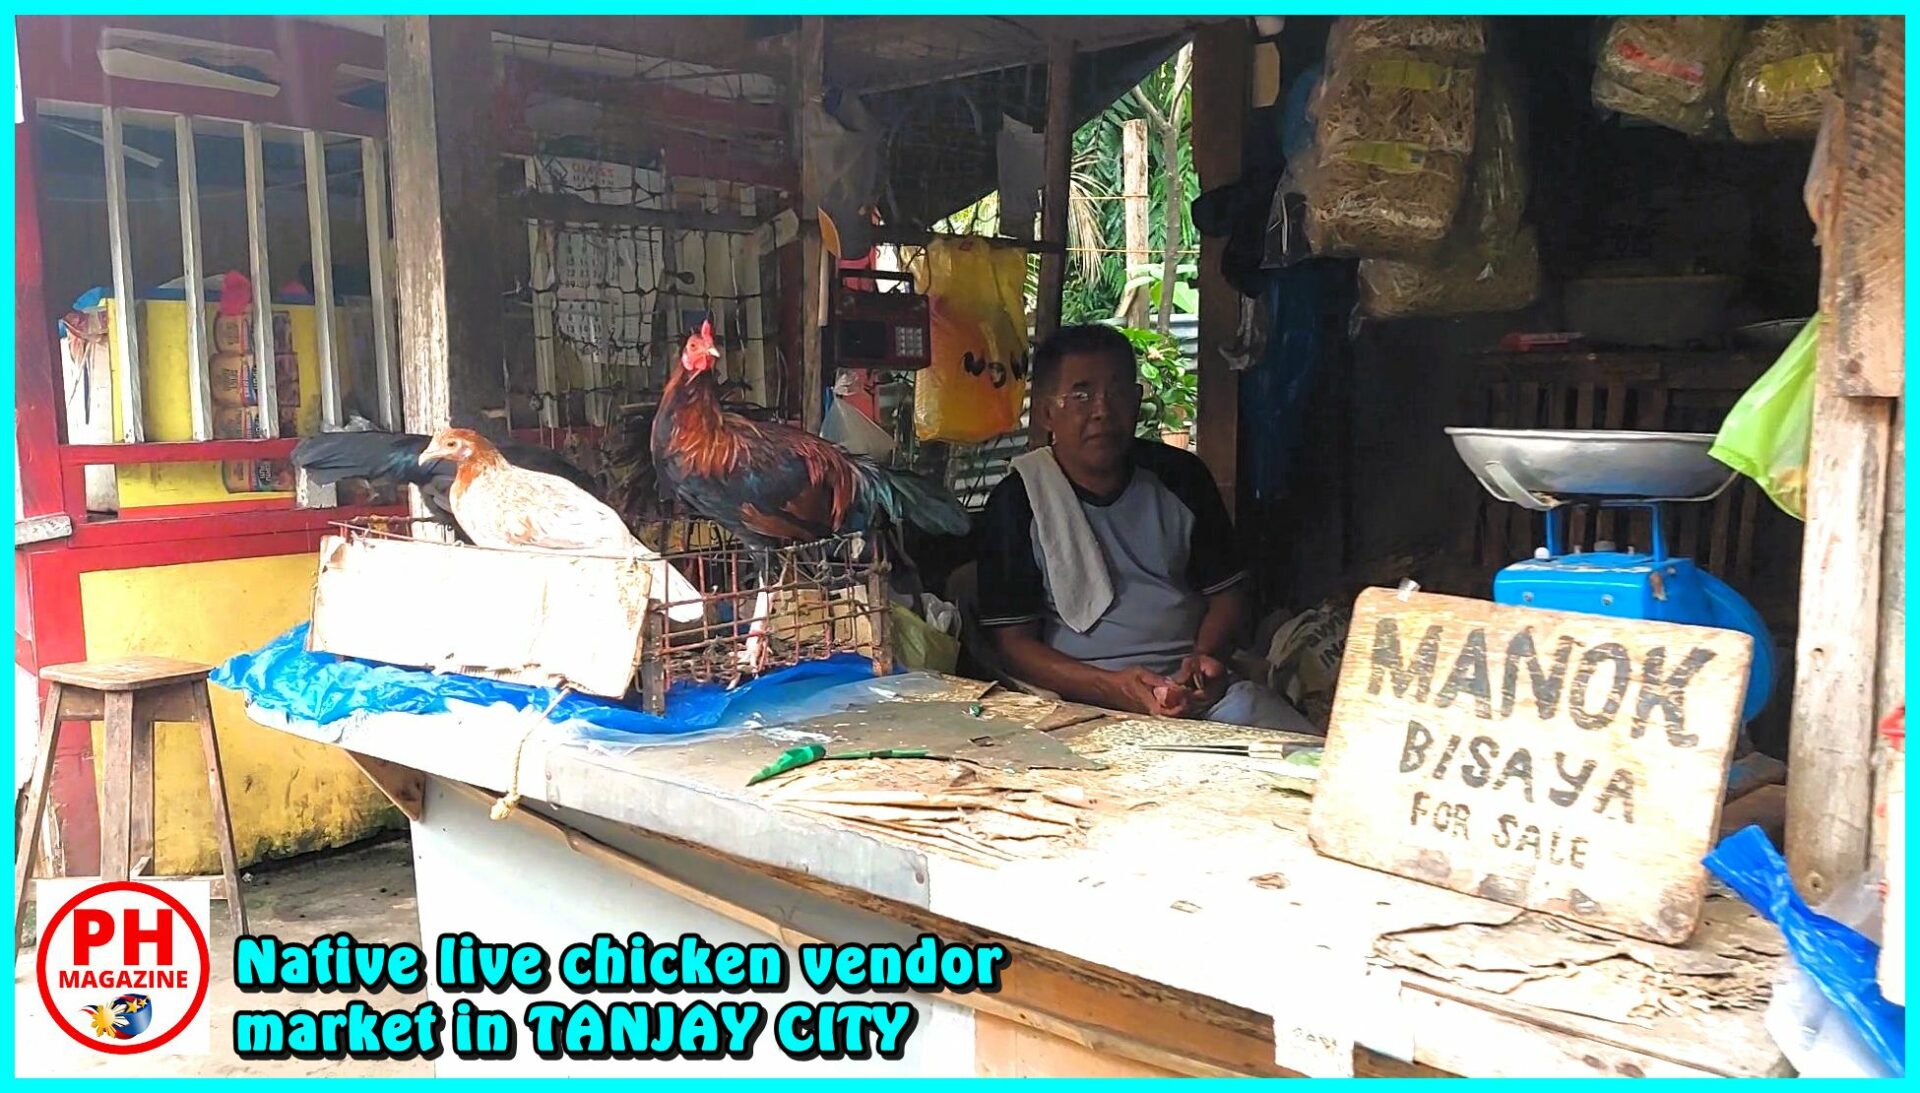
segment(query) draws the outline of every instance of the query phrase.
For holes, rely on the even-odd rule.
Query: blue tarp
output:
[[[325,725],[360,711],[428,714],[448,712],[450,701],[484,705],[503,703],[516,709],[546,710],[556,693],[551,689],[431,672],[307,651],[308,623],[302,623],[255,652],[238,654],[214,671],[211,682],[244,695],[250,705],[308,724]],[[729,690],[718,684],[677,683],[668,691],[666,716],[656,717],[624,705],[592,697],[569,693],[548,715],[550,721],[578,723],[586,736],[603,739],[686,734],[737,723],[749,716],[761,717],[831,688],[874,679],[871,661],[856,654],[844,654],[778,671]]]
[[[1780,928],[1794,960],[1805,970],[1831,1004],[1844,1014],[1872,1051],[1899,1077],[1904,1074],[1904,1009],[1885,1000],[1876,981],[1879,946],[1852,928],[1813,911],[1797,893],[1784,861],[1759,826],[1748,826],[1725,839],[1706,856],[1705,865],[1757,911]]]

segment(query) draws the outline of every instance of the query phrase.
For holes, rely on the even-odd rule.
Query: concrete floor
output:
[[[48,1024],[28,1018],[44,1010],[33,977],[33,948],[22,948],[16,958],[16,1077],[334,1077],[432,1077],[432,1061],[366,1062],[242,1061],[232,1054],[232,1015],[240,1008],[313,1008],[312,996],[287,995],[278,1003],[269,997],[243,995],[232,982],[233,938],[224,903],[212,904],[211,943],[214,972],[207,999],[212,1053],[204,1056],[115,1057],[89,1052],[81,1058],[46,1035]],[[245,886],[250,928],[255,933],[302,941],[344,930],[365,941],[420,943],[410,848],[403,838],[256,868]],[[396,1008],[418,1004],[419,996],[388,991],[378,995],[327,994],[323,1008],[337,1009],[357,997]],[[26,920],[35,920],[30,906]]]

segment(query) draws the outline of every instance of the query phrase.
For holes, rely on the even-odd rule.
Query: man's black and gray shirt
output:
[[[989,628],[1039,622],[1041,639],[1065,656],[1109,670],[1137,665],[1162,673],[1172,672],[1192,650],[1208,596],[1230,588],[1245,577],[1231,522],[1207,468],[1194,454],[1153,442],[1136,441],[1130,455],[1134,473],[1116,496],[1101,498],[1074,486],[1084,514],[1107,562],[1114,598],[1106,613],[1083,635],[1062,623],[1034,530],[1034,513],[1023,478],[1015,471],[995,488],[986,507],[979,575],[980,624]]]

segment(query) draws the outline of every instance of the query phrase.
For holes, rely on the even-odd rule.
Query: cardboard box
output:
[[[651,572],[639,561],[528,551],[508,551],[399,538],[330,535],[322,539],[309,644],[313,651],[541,686],[565,685],[584,693],[619,699],[628,693],[639,663]]]

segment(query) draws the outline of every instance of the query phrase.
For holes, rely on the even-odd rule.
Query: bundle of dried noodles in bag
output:
[[[1483,76],[1474,147],[1462,206],[1457,218],[1456,233],[1476,243],[1484,251],[1495,251],[1512,241],[1521,228],[1529,193],[1523,118],[1509,68],[1496,58],[1489,60]]]
[[[1432,257],[1412,259],[1366,259],[1359,264],[1360,312],[1367,317],[1382,319],[1515,311],[1530,305],[1539,294],[1541,275],[1537,238],[1532,227],[1524,227],[1496,251],[1486,251],[1465,238],[1450,240]]]
[[[1465,157],[1430,151],[1416,144],[1385,142],[1351,142],[1325,151],[1303,182],[1308,202],[1306,233],[1315,254],[1336,256],[1415,255],[1429,252],[1448,234],[1464,188]]]
[[[1614,18],[1608,30],[1595,71],[1591,98],[1597,106],[1645,119],[1692,136],[1700,136],[1710,129],[1723,83],[1738,46],[1743,27],[1741,17],[1715,16],[1636,16]]]
[[[1481,54],[1485,49],[1484,20],[1459,17],[1348,17],[1337,19],[1329,36],[1324,74],[1314,96],[1315,140],[1311,163],[1299,178],[1308,204],[1307,233],[1316,254],[1357,256],[1402,255],[1427,253],[1447,235],[1464,187],[1465,161],[1474,144]]]
[[[1351,141],[1394,141],[1418,144],[1431,150],[1463,155],[1472,149],[1479,71],[1474,63],[1427,59],[1409,50],[1343,54],[1338,64],[1329,64],[1315,98],[1316,140],[1323,149]]]
[[[1833,95],[1838,30],[1833,17],[1770,17],[1748,35],[1730,74],[1725,94],[1725,115],[1735,138],[1752,143],[1785,139],[1810,139],[1817,135],[1824,106]]]
[[[1328,50],[1330,54],[1340,51],[1369,52],[1396,50],[1412,50],[1458,57],[1480,56],[1488,50],[1484,18],[1475,16],[1349,16],[1338,19],[1329,36]]]

